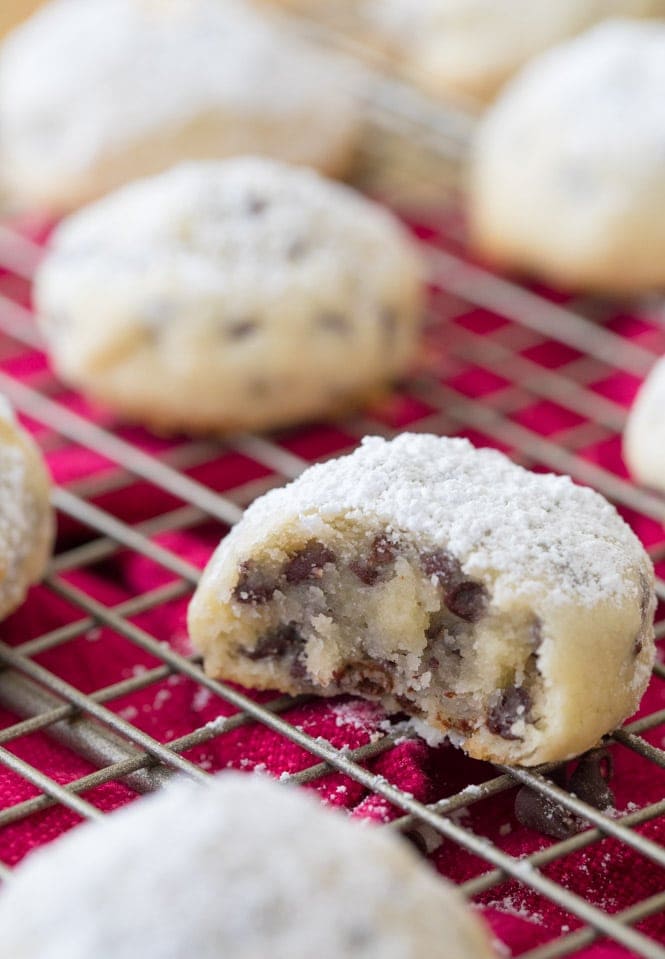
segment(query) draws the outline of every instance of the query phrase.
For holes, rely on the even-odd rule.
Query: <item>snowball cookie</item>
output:
[[[36,282],[36,303],[55,367],[63,378],[129,417],[164,430],[215,431],[271,427],[324,416],[367,397],[407,368],[415,351],[420,313],[419,269],[410,239],[392,215],[344,186],[326,181],[313,172],[259,159],[237,159],[182,166],[161,176],[132,184],[68,219],[57,231]]]
[[[665,358],[662,358],[653,368],[639,391],[629,414],[624,433],[623,451],[625,460],[634,478],[646,485],[665,491]]]
[[[605,499],[565,477],[530,473],[494,450],[477,450],[466,440],[404,433],[392,441],[368,437],[354,454],[311,467],[291,484],[259,498],[220,545],[205,572],[188,611],[191,642],[204,656],[207,673],[253,687],[329,696],[347,692],[380,702],[387,710],[404,712],[443,732],[475,758],[530,765],[569,758],[589,748],[635,710],[648,683],[653,657],[654,574],[651,562],[637,538]]]
[[[635,16],[665,15],[665,0],[557,0],[551,3],[535,3],[530,0],[358,0],[280,0],[281,4],[328,20],[336,18],[346,27],[353,12],[362,38],[390,54],[418,85],[434,95],[459,94],[478,100],[489,100],[512,74],[531,58],[551,46],[579,33],[603,18],[620,15]]]
[[[358,131],[357,111],[332,61],[270,24],[240,0],[53,0],[4,42],[0,56],[0,165],[7,192],[20,203],[61,211],[74,208],[136,177],[159,172],[185,159],[204,159],[253,152],[313,166],[333,175],[346,171]]]
[[[665,284],[665,24],[612,21],[542,56],[520,74],[483,121],[474,148],[470,192],[472,237],[480,251],[500,264],[530,271],[564,287],[626,293]]]
[[[40,452],[28,433],[21,427],[4,397],[0,396],[0,619],[5,618],[23,602],[29,587],[41,578],[50,557],[54,532],[54,520],[49,501],[50,481]]]
[[[360,825],[325,807],[301,791],[258,776],[225,773],[203,786],[182,781],[111,815],[101,823],[82,825],[62,839],[30,856],[0,896],[3,955],[15,959],[202,959],[348,959],[490,959],[494,954],[483,925],[466,906],[460,894],[422,863],[406,842],[378,826]]]

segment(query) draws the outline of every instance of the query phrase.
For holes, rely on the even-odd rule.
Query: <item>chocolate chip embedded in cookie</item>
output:
[[[258,688],[335,695],[349,692],[380,703],[390,712],[405,712],[448,736],[475,758],[530,765],[572,757],[590,748],[635,710],[649,679],[653,655],[654,578],[650,560],[636,537],[607,500],[565,477],[530,473],[493,450],[477,450],[464,440],[405,434],[390,442],[369,437],[354,454],[310,468],[298,480],[257,500],[217,549],[188,610],[191,637],[210,674]]]

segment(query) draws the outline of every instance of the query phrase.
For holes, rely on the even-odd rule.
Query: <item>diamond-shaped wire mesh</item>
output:
[[[0,385],[42,447],[57,482],[52,499],[59,512],[59,546],[44,584],[33,591],[27,605],[2,626],[0,689],[0,854],[4,878],[25,852],[22,827],[30,823],[31,845],[163,784],[173,772],[204,779],[224,763],[249,770],[262,767],[260,730],[270,732],[272,753],[284,759],[268,772],[318,788],[329,802],[355,789],[367,810],[378,803],[390,828],[412,833],[424,825],[476,859],[463,891],[486,905],[509,900],[515,886],[532,890],[534,902],[556,902],[571,932],[526,953],[532,959],[568,955],[603,935],[641,956],[664,957],[665,926],[654,919],[665,907],[658,869],[665,866],[665,851],[651,827],[665,815],[663,667],[658,664],[641,716],[613,736],[620,815],[601,813],[556,785],[542,772],[463,764],[433,803],[413,795],[391,780],[389,759],[410,735],[400,725],[343,702],[337,705],[330,736],[309,735],[310,701],[254,695],[206,677],[186,644],[184,609],[210,550],[256,495],[295,476],[311,462],[348,451],[368,432],[387,436],[404,429],[468,436],[477,444],[495,446],[529,467],[566,472],[611,498],[644,541],[660,571],[665,552],[665,500],[630,483],[620,458],[620,435],[628,406],[639,382],[665,347],[658,307],[586,301],[505,280],[472,263],[463,254],[453,191],[433,213],[418,216],[416,229],[427,261],[431,291],[423,370],[381,405],[335,423],[291,430],[267,437],[243,435],[224,441],[158,438],[94,408],[51,376],[28,305],[29,286],[45,231],[37,221],[7,223],[0,233]],[[579,851],[602,846],[619,863],[627,849],[654,872],[654,889],[617,914],[611,904],[581,896],[564,865]],[[590,827],[563,841],[538,841],[529,856],[515,855],[497,824],[498,809],[505,820],[516,786],[526,785],[585,818]],[[383,198],[398,205],[417,172],[392,160],[390,178],[381,180]],[[173,699],[183,701],[182,721],[169,730],[153,719]],[[626,774],[622,754],[637,757],[644,769]],[[368,168],[376,162],[376,140],[365,148]],[[665,582],[658,580],[658,596],[665,600]]]

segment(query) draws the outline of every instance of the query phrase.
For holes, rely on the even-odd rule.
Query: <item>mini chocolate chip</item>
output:
[[[565,766],[550,774],[550,778],[558,785],[574,794],[581,800],[596,808],[603,810],[614,806],[614,796],[608,782],[612,775],[612,760],[608,751],[594,751],[582,757],[572,775],[567,776]],[[519,822],[528,827],[558,839],[566,839],[588,827],[588,822],[535,790],[525,786],[518,791],[515,802],[515,815]]]
[[[473,580],[465,579],[460,563],[453,555],[443,550],[436,550],[420,554],[420,563],[427,576],[434,577],[443,588],[445,603],[449,610],[460,618],[468,622],[476,622],[484,615],[489,599],[489,595],[484,585]]]
[[[613,773],[613,766],[610,754],[606,751],[596,751],[581,757],[577,766],[569,779],[568,788],[581,800],[600,810],[615,807],[615,798],[613,792],[608,783]]]
[[[583,827],[581,820],[566,808],[527,786],[523,786],[516,794],[514,809],[516,818],[522,825],[548,836],[561,840],[566,839],[579,832]]]
[[[335,562],[336,557],[334,552],[323,544],[315,540],[310,540],[305,546],[293,555],[287,562],[284,568],[284,574],[289,584],[298,584],[305,581],[322,579],[324,565]]]
[[[279,626],[260,637],[252,649],[241,647],[242,654],[247,658],[254,661],[270,658],[281,658],[295,650],[300,650],[304,644],[304,639],[293,623],[279,625]]]
[[[247,211],[252,215],[259,215],[267,209],[268,205],[268,201],[264,198],[257,196],[252,196],[248,199],[247,206]]]
[[[354,560],[349,564],[349,568],[366,586],[373,586],[376,582],[378,578],[378,570],[365,562],[358,560]]]
[[[318,315],[316,319],[317,325],[330,332],[340,335],[347,335],[350,331],[350,324],[348,318],[341,314],[333,312],[325,312]]]
[[[259,325],[256,321],[249,319],[245,319],[223,327],[223,333],[229,338],[235,340],[244,339],[258,331]]]
[[[397,554],[397,545],[384,533],[380,533],[375,536],[370,551],[370,559],[376,565],[385,565],[391,563]]]
[[[261,604],[270,600],[276,589],[276,584],[260,566],[254,560],[247,560],[240,565],[239,578],[233,590],[233,598],[242,603]]]
[[[447,606],[456,616],[473,624],[482,618],[486,610],[489,596],[486,589],[482,584],[471,580],[467,580],[452,588],[446,592],[445,600]]]
[[[380,533],[375,536],[366,559],[353,561],[348,565],[352,572],[366,585],[374,585],[380,577],[382,571],[393,562],[397,552],[397,545],[384,533]]]
[[[392,691],[393,681],[390,671],[390,663],[383,664],[370,660],[350,662],[334,677],[337,684],[346,691],[364,696],[382,696]]]
[[[532,704],[531,698],[527,690],[523,687],[509,686],[499,692],[499,698],[490,708],[487,719],[487,726],[490,732],[507,740],[517,740],[522,738],[512,733],[512,727],[514,723],[521,719],[527,720]]]
[[[445,587],[457,585],[463,577],[461,566],[458,560],[451,554],[443,550],[435,550],[420,554],[420,563],[426,575],[436,578],[439,583]]]

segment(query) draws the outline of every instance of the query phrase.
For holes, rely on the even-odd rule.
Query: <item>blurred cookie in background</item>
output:
[[[411,237],[392,214],[345,186],[326,180],[314,172],[259,158],[239,158],[181,166],[166,173],[131,184],[65,220],[58,228],[36,278],[35,301],[55,369],[66,380],[129,418],[165,431],[214,432],[269,428],[332,415],[370,399],[409,369],[417,348],[421,313],[421,268]]]
[[[470,185],[471,235],[477,249],[497,265],[533,274],[564,288],[607,292],[628,293],[665,287],[665,22],[617,20],[603,24],[536,59],[519,74],[483,120],[474,143]]]
[[[59,212],[73,209],[136,177],[159,172],[184,159],[206,159],[251,152],[315,167],[331,175],[342,175],[350,165],[358,132],[358,115],[348,86],[354,84],[340,64],[301,42],[239,0],[53,0],[7,37],[0,50],[0,169],[5,193],[15,204]]]
[[[613,16],[665,16],[665,2],[661,0],[559,0],[555,3],[535,3],[531,0],[415,0],[272,0],[283,6],[355,33],[357,38],[376,47],[392,58],[413,81],[435,96],[454,95],[481,101],[490,100],[508,79],[530,59],[553,45],[581,32],[602,19]]]
[[[623,450],[624,458],[633,477],[639,482],[665,492],[665,358],[662,358],[652,369],[639,390],[629,414],[624,433]]]
[[[201,785],[182,780],[95,823],[85,824],[29,857],[0,895],[4,956],[22,959],[266,959],[489,959],[496,958],[489,931],[479,914],[466,903],[460,892],[420,860],[409,844],[387,828],[362,824],[317,802],[311,792],[279,784],[265,776],[225,773]]]

